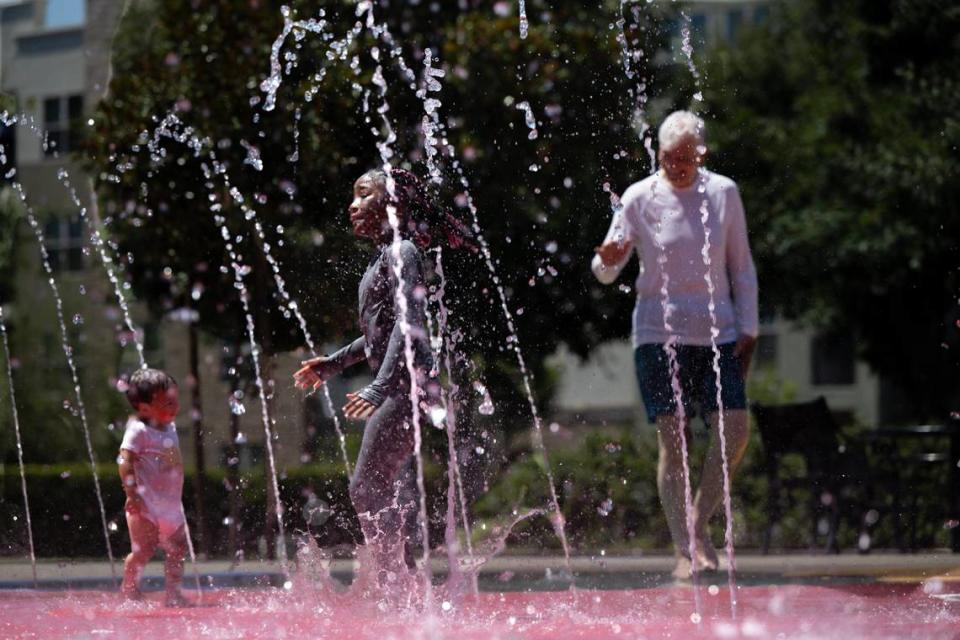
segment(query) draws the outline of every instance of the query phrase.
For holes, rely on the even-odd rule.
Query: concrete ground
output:
[[[819,579],[915,583],[936,580],[960,583],[960,555],[941,552],[912,554],[886,553],[828,555],[824,554],[793,554],[763,555],[745,552],[736,555],[737,575],[745,581],[770,583],[815,582]],[[579,584],[582,579],[591,584],[616,584],[624,587],[651,586],[665,581],[673,566],[673,557],[666,555],[604,556],[599,555],[572,557],[570,564]],[[45,560],[37,563],[37,577],[40,588],[104,588],[113,585],[109,561]],[[233,566],[227,560],[198,561],[196,569],[204,586],[234,587],[278,584],[284,574],[278,562],[246,561]],[[506,555],[493,558],[481,568],[481,580],[500,581],[507,590],[512,576],[526,576],[529,584],[565,574],[564,558],[556,556]],[[31,563],[22,559],[0,559],[0,589],[33,588],[33,577]],[[353,560],[332,560],[330,570],[336,576],[350,576],[354,566]],[[162,562],[152,562],[144,576],[159,578],[162,574]],[[434,573],[444,573],[447,565],[443,558],[433,557]],[[711,582],[725,581],[726,573],[710,575]],[[188,586],[194,570],[187,562]],[[123,569],[119,560],[115,568],[118,576]]]

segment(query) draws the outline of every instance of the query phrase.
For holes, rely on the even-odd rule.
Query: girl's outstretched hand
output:
[[[309,389],[314,390],[318,388],[324,381],[318,370],[322,364],[326,362],[328,358],[325,356],[319,356],[302,362],[302,367],[293,374],[296,387],[305,390]]]
[[[377,408],[376,406],[354,393],[346,393],[348,401],[343,408],[344,413],[347,418],[360,420],[368,418],[374,413]]]

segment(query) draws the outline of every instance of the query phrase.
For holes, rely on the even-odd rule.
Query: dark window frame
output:
[[[73,272],[82,270],[86,267],[83,251],[85,244],[84,232],[85,228],[84,222],[78,215],[69,218],[55,217],[48,220],[44,226],[44,243],[48,256],[51,269],[55,272],[61,272],[68,271]]]
[[[851,386],[857,383],[855,338],[850,332],[832,331],[816,334],[813,338],[810,345],[811,361],[811,384],[815,386]]]
[[[44,157],[49,157],[78,149],[82,125],[82,120],[84,113],[84,98],[82,94],[69,94],[71,95],[50,96],[43,99],[42,106],[43,125],[47,143],[42,149]]]

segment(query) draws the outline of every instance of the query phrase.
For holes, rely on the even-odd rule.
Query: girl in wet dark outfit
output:
[[[366,542],[371,546],[382,577],[412,564],[412,548],[419,543],[415,522],[417,500],[413,463],[414,441],[409,371],[405,351],[405,338],[399,319],[398,289],[407,302],[407,322],[419,390],[437,384],[427,380],[433,362],[425,319],[426,292],[421,251],[443,240],[447,246],[458,247],[467,242],[468,230],[454,218],[440,209],[418,177],[402,169],[391,169],[394,197],[390,198],[385,171],[371,170],[356,180],[349,215],[354,234],[378,244],[359,286],[359,313],[362,336],[331,355],[306,360],[294,376],[298,388],[317,388],[322,382],[365,359],[376,377],[372,382],[355,393],[348,393],[344,413],[348,419],[367,419],[357,464],[350,482],[350,496],[359,517]],[[396,276],[397,254],[393,245],[394,232],[388,221],[387,206],[395,206],[400,233],[399,252],[400,279]]]

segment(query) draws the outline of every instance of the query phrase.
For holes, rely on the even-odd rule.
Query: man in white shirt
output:
[[[701,167],[706,151],[703,120],[688,111],[677,111],[666,118],[659,131],[659,172],[630,186],[624,194],[603,244],[597,249],[591,266],[597,278],[605,284],[614,282],[635,248],[642,267],[635,284],[637,298],[633,316],[632,336],[638,381],[648,417],[657,427],[659,447],[658,487],[677,555],[676,577],[688,578],[694,568],[716,570],[719,558],[709,536],[709,520],[722,502],[724,470],[719,425],[722,419],[725,448],[731,476],[742,458],[748,441],[745,380],[758,333],[757,278],[749,246],[743,207],[735,182]],[[685,444],[686,426],[698,412],[711,427],[711,439],[696,497],[687,495]]]

